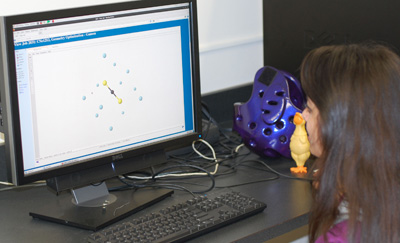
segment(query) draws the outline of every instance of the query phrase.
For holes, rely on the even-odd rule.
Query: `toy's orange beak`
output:
[[[302,113],[296,112],[295,116],[294,117],[293,121],[295,125],[299,125],[303,123],[304,120],[301,114]]]

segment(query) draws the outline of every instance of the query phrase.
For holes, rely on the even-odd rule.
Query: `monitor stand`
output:
[[[36,209],[28,214],[32,217],[53,222],[76,227],[84,229],[96,231],[120,220],[149,206],[154,204],[173,194],[173,190],[155,188],[132,190],[119,191],[109,194],[105,183],[99,186],[91,186],[72,191],[72,195],[68,193],[62,194],[56,197],[55,200],[47,201],[42,208]]]

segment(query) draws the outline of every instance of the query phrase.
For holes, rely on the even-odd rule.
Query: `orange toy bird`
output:
[[[293,121],[296,127],[292,136],[290,140],[290,144],[291,156],[295,161],[298,167],[292,167],[291,170],[294,173],[307,173],[307,168],[303,166],[307,160],[310,156],[310,145],[305,127],[305,121],[301,114],[297,112],[294,117]]]

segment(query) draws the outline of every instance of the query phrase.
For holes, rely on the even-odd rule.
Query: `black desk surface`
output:
[[[230,188],[233,190],[242,192],[266,203],[268,207],[261,213],[217,230],[192,240],[189,242],[263,242],[305,225],[308,223],[308,214],[311,204],[311,187],[309,182],[280,177],[280,179],[249,184]],[[1,217],[0,230],[0,242],[86,242],[86,237],[92,232],[89,231],[35,219],[28,215],[31,210],[44,204],[50,200],[57,200],[57,197],[44,186],[23,187],[0,191],[0,213]],[[220,187],[274,177],[271,173],[258,169],[243,167],[233,174],[216,178],[216,186]],[[162,208],[192,197],[187,193],[180,191],[176,191],[172,196],[142,211],[130,216],[126,220],[151,212],[157,211]],[[282,158],[278,159],[263,159],[270,167],[289,175],[289,169],[295,163],[287,159]],[[216,188],[212,191],[223,189]]]

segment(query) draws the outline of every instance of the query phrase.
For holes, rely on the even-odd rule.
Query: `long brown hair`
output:
[[[302,86],[308,98],[312,100],[319,111],[319,128],[323,150],[322,155],[314,162],[317,168],[316,179],[318,186],[314,191],[314,203],[310,217],[310,241],[314,242],[319,235],[324,235],[334,223],[339,214],[338,207],[342,200],[348,201],[349,216],[348,220],[349,230],[349,241],[356,241],[356,231],[360,230],[361,242],[400,242],[400,59],[395,53],[385,46],[370,43],[320,47],[307,54],[301,66],[301,76]]]

